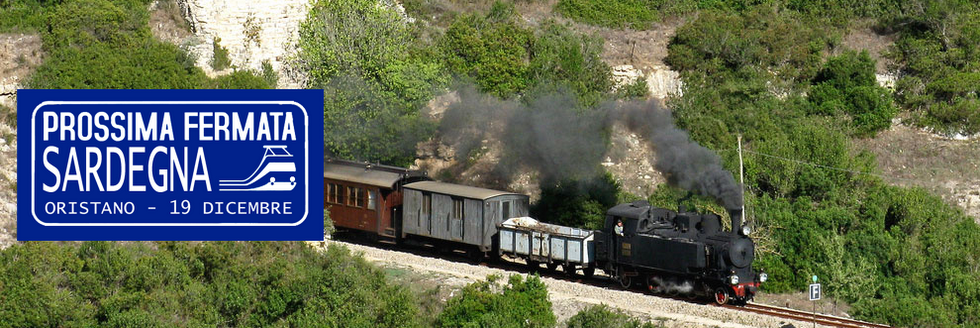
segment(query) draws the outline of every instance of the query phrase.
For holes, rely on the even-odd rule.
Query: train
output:
[[[436,181],[421,172],[399,167],[332,159],[324,162],[324,203],[337,229],[351,231],[378,241],[398,245],[428,245],[465,252],[476,258],[504,258],[521,259],[533,270],[562,268],[565,273],[591,277],[599,270],[625,288],[642,288],[652,293],[693,298],[709,297],[718,304],[744,304],[753,298],[767,279],[767,273],[753,269],[755,243],[751,238],[751,226],[742,224],[742,210],[729,210],[732,230],[723,229],[720,215],[687,210],[679,206],[677,211],[655,207],[644,201],[620,204],[608,209],[602,229],[590,230],[539,222],[529,216],[529,197],[523,194]]]

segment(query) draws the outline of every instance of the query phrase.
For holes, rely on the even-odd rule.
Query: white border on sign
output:
[[[35,198],[36,186],[35,182],[36,160],[36,143],[33,139],[36,134],[36,127],[35,120],[37,111],[43,106],[52,105],[163,105],[190,105],[194,104],[211,105],[263,105],[272,104],[297,106],[303,112],[306,137],[304,141],[305,148],[304,152],[305,158],[309,163],[309,119],[307,110],[300,104],[294,101],[45,101],[38,105],[32,113],[31,124],[31,211],[35,221],[44,226],[100,226],[104,227],[141,226],[176,226],[181,227],[190,226],[296,226],[303,223],[309,215],[309,164],[305,165],[306,190],[305,194],[306,202],[303,216],[299,221],[291,223],[48,223],[40,220],[36,214]]]

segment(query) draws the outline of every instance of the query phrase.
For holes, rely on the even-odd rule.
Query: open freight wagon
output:
[[[595,258],[594,231],[539,222],[529,217],[518,217],[504,221],[499,227],[499,246],[500,254],[524,259],[532,270],[539,268],[540,264],[544,264],[552,271],[560,265],[567,274],[574,274],[578,268],[582,268],[584,276],[591,277],[595,272]]]

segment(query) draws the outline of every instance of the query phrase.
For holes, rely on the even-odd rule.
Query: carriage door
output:
[[[450,219],[450,236],[452,240],[460,241],[463,237],[463,219],[465,214],[464,209],[464,200],[461,198],[452,198],[452,203],[453,207]]]
[[[419,222],[418,221],[419,233],[422,235],[427,236],[431,236],[431,211],[432,199],[431,194],[427,193],[422,193],[420,211],[418,218]]]

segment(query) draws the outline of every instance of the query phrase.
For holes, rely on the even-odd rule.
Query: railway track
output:
[[[891,326],[840,317],[817,313],[803,311],[787,308],[754,303],[749,303],[743,306],[724,305],[723,307],[742,311],[745,311],[795,320],[807,322],[813,322],[824,326],[853,328],[889,328]]]
[[[598,274],[588,279],[580,274],[568,275],[558,271],[547,270],[542,267],[533,270],[523,264],[507,260],[497,261],[476,260],[464,254],[447,250],[427,247],[398,247],[393,244],[373,242],[358,239],[342,238],[343,241],[386,250],[405,252],[420,256],[467,263],[527,274],[535,273],[552,278],[609,289],[622,290],[618,283]],[[738,311],[742,311],[804,322],[814,322],[823,326],[851,328],[892,328],[886,325],[822,314],[781,307],[755,303],[749,303],[743,306],[725,305],[718,305],[713,302],[700,299],[693,299],[682,296],[672,296],[661,294],[651,294],[632,287],[630,291],[652,296],[698,304],[705,304],[714,305]]]

